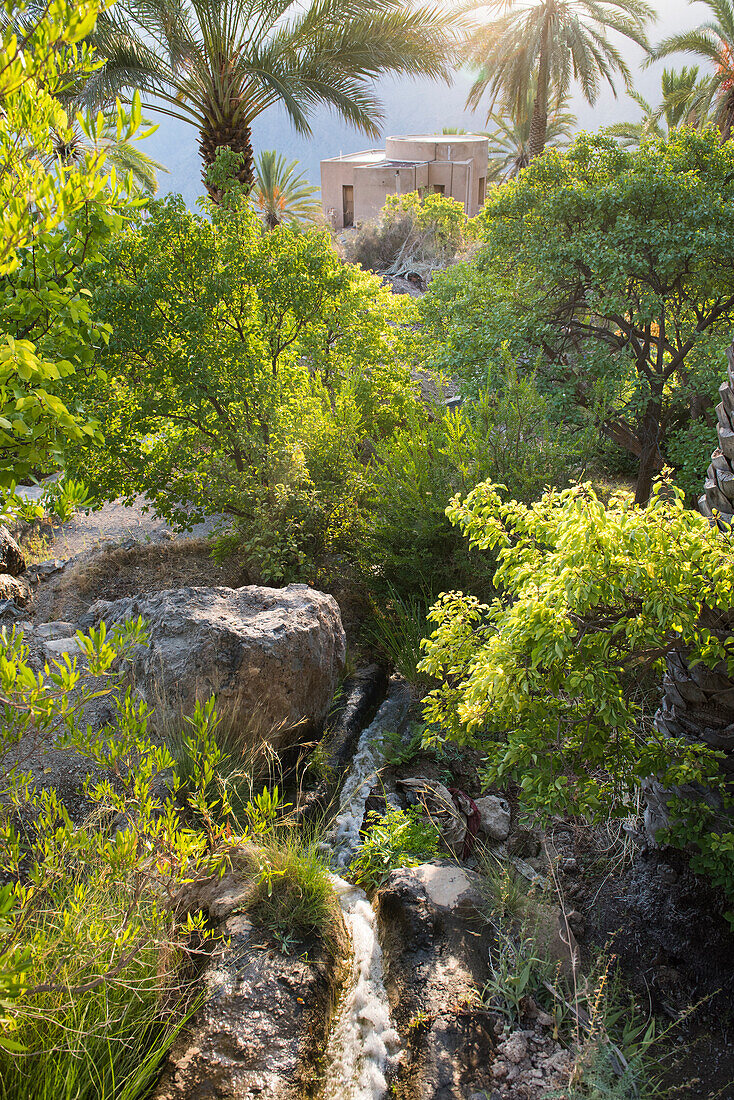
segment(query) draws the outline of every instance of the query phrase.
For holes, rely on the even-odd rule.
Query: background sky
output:
[[[486,111],[468,112],[463,108],[472,79],[469,73],[459,72],[451,86],[429,81],[385,78],[378,82],[378,93],[384,105],[382,136],[440,132],[444,126],[458,126],[468,129],[484,129]],[[313,133],[309,139],[296,134],[282,109],[276,107],[269,110],[257,119],[253,131],[253,146],[256,153],[263,149],[275,149],[291,160],[296,159],[312,183],[320,185],[320,161],[325,158],[381,145],[381,141],[367,138],[324,109],[314,112],[311,122]],[[146,151],[170,171],[159,175],[159,194],[169,191],[181,192],[189,205],[203,192],[196,130],[187,124],[149,112],[150,121],[159,123],[159,129],[141,145]],[[606,88],[593,108],[574,90],[571,108],[577,116],[580,129],[596,129],[622,119],[637,118],[641,112],[621,89],[617,98]],[[650,0],[659,12],[657,24],[651,30],[650,39],[655,42],[672,33],[701,24],[711,12],[706,5],[684,0]],[[633,73],[637,90],[655,106],[659,101],[661,63],[641,71],[642,51],[622,38],[619,45]],[[693,58],[681,55],[680,63],[695,63]]]

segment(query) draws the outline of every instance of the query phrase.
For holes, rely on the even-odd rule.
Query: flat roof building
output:
[[[335,229],[344,228],[376,217],[384,205],[388,195],[412,192],[445,194],[461,202],[468,216],[475,216],[485,203],[488,162],[488,141],[485,136],[463,135],[424,135],[387,137],[385,150],[367,150],[321,161],[321,193],[324,213]]]

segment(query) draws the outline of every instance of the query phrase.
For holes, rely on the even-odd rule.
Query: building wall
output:
[[[461,202],[469,216],[474,216],[480,208],[480,180],[484,180],[485,194],[488,159],[488,139],[474,136],[438,137],[429,136],[388,137],[385,151],[371,150],[321,162],[321,192],[324,213],[336,228],[344,228],[345,188],[353,188],[354,224],[377,217],[389,194],[401,194],[420,189],[439,190]],[[389,161],[413,162],[395,165]]]

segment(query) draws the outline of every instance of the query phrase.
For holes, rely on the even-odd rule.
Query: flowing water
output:
[[[387,997],[383,979],[382,953],[376,930],[375,914],[364,892],[338,876],[332,875],[332,882],[340,903],[351,939],[353,953],[350,979],[338,1009],[327,1046],[325,1086],[322,1095],[324,1100],[380,1100],[387,1088],[385,1073],[390,1059],[399,1050],[399,1038],[391,1022]]]
[[[375,914],[364,892],[335,873],[332,880],[352,942],[352,967],[349,981],[337,1011],[327,1047],[325,1081],[322,1100],[381,1100],[387,1088],[385,1072],[399,1048],[399,1037],[392,1025],[383,977],[382,952],[377,934]],[[332,864],[341,869],[347,868],[358,848],[366,801],[376,774],[383,760],[382,745],[385,732],[399,729],[406,717],[410,699],[407,689],[400,683],[394,685],[370,726],[363,730],[350,771],[343,786],[332,838]]]

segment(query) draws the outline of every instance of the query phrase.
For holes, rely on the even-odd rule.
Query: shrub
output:
[[[470,547],[448,520],[445,507],[456,492],[466,492],[488,477],[505,484],[512,495],[525,502],[534,499],[547,485],[563,485],[582,467],[582,441],[553,424],[544,398],[539,395],[532,378],[521,379],[509,365],[497,389],[483,389],[461,409],[444,411],[434,417],[416,409],[377,449],[372,470],[364,537],[363,572],[369,586],[379,594],[380,602],[397,594],[398,599],[432,599],[440,590],[471,585],[487,588],[492,574],[487,556]]]
[[[416,191],[401,196],[389,194],[379,220],[360,227],[345,246],[349,259],[367,269],[382,274],[400,275],[413,272],[427,274],[452,263],[465,243],[469,234],[468,223],[462,204],[455,199],[434,193],[422,195]]]
[[[326,232],[281,226],[267,233],[246,206],[211,209],[211,219],[188,212],[179,196],[151,206],[150,217],[118,236],[94,295],[97,316],[115,328],[108,348],[99,353],[100,374],[88,382],[86,397],[105,431],[106,445],[70,457],[99,500],[147,494],[158,513],[184,529],[208,515],[225,515],[233,533],[222,549],[239,546],[261,579],[281,581],[303,572],[307,561],[347,537],[355,523],[368,447],[388,434],[414,401],[408,370],[400,364],[406,303],[393,296],[372,277],[339,261]]]
[[[186,794],[186,821],[176,798],[179,785],[170,753],[148,734],[148,711],[122,683],[125,656],[145,639],[144,625],[138,620],[107,634],[104,628],[76,637],[85,656],[86,668],[68,657],[35,674],[21,633],[0,631],[0,766],[0,864],[6,884],[0,894],[0,994],[5,1012],[0,1017],[0,1097],[51,1097],[67,1073],[78,1097],[133,1098],[143,1094],[188,1010],[189,990],[178,969],[189,935],[209,936],[201,915],[178,921],[171,904],[183,882],[224,869],[233,845],[266,838],[280,807],[278,797],[266,791],[251,800],[245,828],[233,838],[233,811],[212,782],[219,760],[210,732],[217,719],[212,703],[197,710],[189,731],[198,755]],[[90,765],[83,792],[91,808],[88,818],[78,825],[54,788],[38,788],[22,762],[44,753],[75,752]],[[97,731],[86,723],[86,707],[106,697],[113,717]]]
[[[647,501],[653,479],[665,461],[668,434],[688,427],[715,398],[722,351],[730,339],[734,313],[732,252],[726,245],[734,232],[734,212],[726,192],[734,165],[734,152],[713,127],[698,133],[682,127],[666,142],[647,142],[638,151],[622,150],[612,138],[582,134],[566,154],[551,150],[535,160],[516,179],[493,190],[480,217],[483,240],[472,262],[435,279],[420,309],[430,326],[429,339],[441,345],[438,361],[469,382],[484,384],[488,364],[506,341],[517,362],[537,370],[540,389],[557,404],[560,418],[594,420],[602,432],[637,459],[637,502]]]
[[[640,703],[628,682],[678,646],[690,661],[714,665],[731,660],[730,651],[709,624],[734,605],[734,560],[729,539],[697,513],[685,509],[682,491],[660,482],[647,509],[637,508],[628,494],[615,494],[605,507],[589,486],[548,492],[533,506],[503,501],[495,485],[479,485],[464,501],[456,497],[447,511],[475,546],[497,551],[496,598],[490,605],[457,592],[444,594],[428,615],[436,629],[425,645],[424,671],[445,681],[431,694],[425,715],[461,742],[479,740],[486,752],[486,783],[517,782],[529,807],[543,813],[571,812],[594,816],[631,813],[642,781],[656,775],[666,789],[708,785],[730,804],[719,769],[720,755],[702,743],[662,737],[640,720]],[[689,805],[687,820],[668,837],[673,843],[698,849],[708,872],[729,898],[734,898],[734,867],[731,831],[698,829],[694,822],[708,811],[704,802]]]
[[[0,487],[4,490],[31,473],[56,464],[64,441],[89,438],[96,429],[78,405],[73,387],[66,387],[67,401],[61,400],[62,380],[91,365],[94,346],[107,339],[108,331],[91,321],[89,298],[80,281],[82,264],[99,255],[104,244],[132,207],[128,182],[107,175],[102,122],[83,122],[90,143],[83,159],[62,164],[57,150],[74,139],[74,127],[60,101],[72,85],[79,86],[98,66],[88,41],[101,7],[100,3],[59,0],[32,10],[18,0],[5,0],[1,7],[0,58],[2,112],[0,116],[0,202],[4,214],[0,239]],[[117,134],[122,141],[133,137],[140,123],[140,101],[136,93],[129,115],[117,104]]]
[[[439,833],[435,826],[424,818],[422,806],[413,806],[405,810],[389,809],[384,816],[372,811],[367,816],[369,825],[357,854],[350,865],[350,870],[356,884],[367,890],[376,889],[394,868],[414,866],[436,854],[439,849]]]

